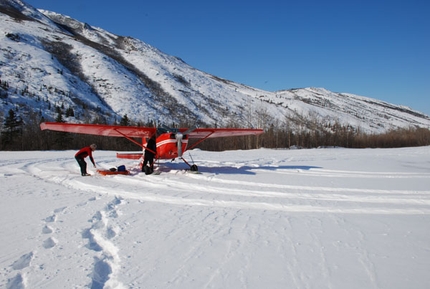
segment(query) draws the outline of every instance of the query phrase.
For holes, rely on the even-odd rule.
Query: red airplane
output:
[[[211,138],[235,136],[258,135],[264,132],[262,129],[218,128],[186,128],[172,129],[148,127],[141,127],[93,124],[79,124],[52,122],[45,122],[40,124],[41,130],[48,130],[75,133],[116,137],[123,137],[143,148],[142,153],[117,153],[117,158],[136,159],[140,159],[146,147],[146,139],[151,137],[155,134],[159,134],[156,140],[157,151],[156,158],[161,159],[171,159],[180,158],[189,166],[192,171],[198,171],[197,165],[190,165],[182,156],[185,151],[193,148],[206,139]],[[188,148],[188,139],[200,139]],[[132,138],[142,138],[142,143],[139,143]]]

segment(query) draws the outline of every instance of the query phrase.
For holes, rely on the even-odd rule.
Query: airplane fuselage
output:
[[[178,157],[178,143],[174,133],[166,133],[159,135],[156,140],[157,152],[157,157],[160,159],[173,159]],[[181,155],[187,150],[188,140],[188,139],[185,135],[182,141],[182,151]]]
[[[156,139],[156,143],[157,151],[156,153],[157,159],[174,159],[178,157],[178,142],[174,133],[161,133]],[[142,142],[143,149],[142,153],[117,153],[117,158],[134,159],[139,159],[143,156],[143,152],[146,148],[146,139],[143,137]],[[187,150],[188,140],[188,136],[183,136],[181,144],[181,151],[182,151],[181,155]]]

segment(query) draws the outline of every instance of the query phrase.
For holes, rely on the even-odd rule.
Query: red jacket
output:
[[[93,160],[92,154],[92,150],[90,146],[88,146],[79,150],[75,155],[75,157],[85,159],[88,155],[93,165],[95,165],[94,158]]]

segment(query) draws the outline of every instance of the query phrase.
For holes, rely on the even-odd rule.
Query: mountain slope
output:
[[[111,123],[126,115],[135,122],[144,123],[155,120],[166,124],[191,123],[199,125],[230,125],[263,127],[293,123],[296,127],[310,118],[329,127],[335,123],[373,133],[383,132],[391,128],[415,126],[430,127],[430,117],[408,108],[360,96],[331,92],[322,88],[309,88],[270,92],[257,89],[216,77],[193,68],[176,57],[168,55],[137,39],[115,35],[104,30],[57,13],[38,10],[19,0],[0,1],[0,26],[4,32],[0,37],[0,84],[1,110],[4,114],[10,109],[16,109],[24,118],[31,112],[37,112],[47,119],[54,119],[60,112],[72,107],[75,116],[68,116],[67,121],[80,121],[87,122],[95,120]]]

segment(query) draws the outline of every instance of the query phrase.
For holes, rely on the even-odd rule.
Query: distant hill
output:
[[[258,89],[217,77],[193,68],[179,58],[164,53],[137,39],[116,35],[58,13],[38,10],[20,0],[0,1],[0,96],[1,102],[0,113],[5,117],[11,108],[25,120],[30,113],[37,113],[46,120],[55,120],[61,112],[65,120],[71,122],[118,122],[125,116],[134,123],[143,124],[155,121],[169,125],[188,123],[204,126],[232,126],[269,128],[287,126],[295,130],[312,129],[312,124],[319,124],[320,128],[330,130],[334,126],[339,125],[370,133],[382,133],[391,129],[413,127],[430,128],[430,116],[406,107],[352,94],[331,92],[323,88],[302,88],[271,92]]]

